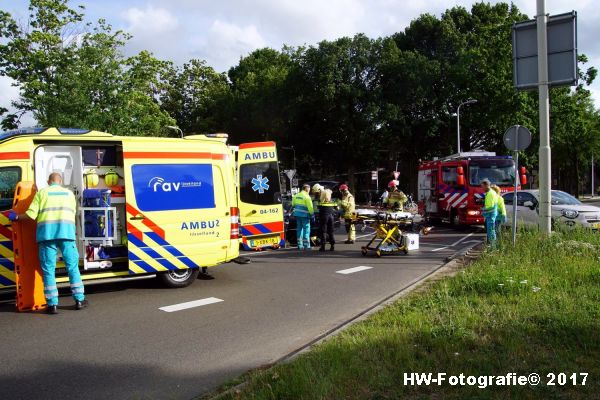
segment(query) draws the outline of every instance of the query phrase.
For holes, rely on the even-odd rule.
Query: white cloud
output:
[[[15,81],[8,77],[0,76],[0,107],[8,108],[9,112],[15,111],[11,104],[11,103],[19,98],[19,88],[13,85]],[[27,113],[21,117],[21,126],[24,127],[33,126],[37,125],[37,123],[31,114],[32,113]]]
[[[130,8],[122,13],[122,17],[129,23],[128,30],[133,32],[144,33],[149,33],[153,35],[158,35],[166,32],[170,32],[178,28],[179,24],[178,19],[166,9],[162,8],[156,8],[152,6],[147,6],[144,10],[136,7]]]
[[[125,30],[134,36],[127,44],[126,51],[129,54],[135,54],[142,50],[149,50],[155,53],[160,57],[167,59],[174,59],[178,61],[178,57],[181,53],[180,45],[185,42],[187,32],[180,24],[178,17],[165,8],[156,7],[148,5],[144,8],[131,7],[122,12],[121,16],[126,22]]]
[[[198,38],[195,42],[198,56],[210,60],[210,65],[219,70],[225,70],[238,61],[240,57],[256,49],[265,47],[267,44],[254,25],[240,26],[216,19],[211,25],[205,37]]]

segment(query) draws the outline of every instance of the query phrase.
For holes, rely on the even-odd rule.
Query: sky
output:
[[[81,4],[85,6],[86,19],[93,21],[103,17],[116,29],[124,29],[134,36],[125,49],[128,54],[134,54],[144,49],[152,51],[157,57],[182,63],[194,58],[204,59],[218,71],[225,71],[253,50],[266,46],[280,50],[284,44],[295,46],[315,44],[324,39],[330,40],[363,32],[371,37],[385,36],[402,30],[414,19],[424,13],[439,15],[448,8],[457,5],[469,8],[475,1],[451,0],[241,0],[71,0],[70,5],[75,6]],[[546,11],[552,15],[576,10],[578,14],[578,51],[587,55],[590,60],[589,64],[600,68],[600,9],[593,0],[546,0]],[[0,0],[0,9],[10,12],[16,18],[26,19],[28,0]],[[0,106],[8,106],[11,100],[18,96],[18,88],[12,87],[9,79],[0,77]],[[523,12],[533,18],[536,0],[514,0],[514,4]],[[591,88],[596,103],[600,108],[600,78]],[[29,117],[24,124],[33,122]]]

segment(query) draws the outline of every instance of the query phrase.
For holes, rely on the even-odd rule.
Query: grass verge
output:
[[[389,399],[406,398],[417,399],[512,398],[527,399],[558,398],[581,399],[600,398],[600,236],[589,232],[576,231],[543,238],[532,232],[521,232],[517,247],[513,248],[505,237],[499,251],[487,252],[468,268],[451,277],[435,282],[428,288],[409,295],[286,364],[247,374],[248,384],[239,391],[227,394],[224,398],[235,399]],[[450,375],[505,375],[512,372],[522,376],[537,372],[543,381],[537,386],[452,386],[447,383],[429,386],[409,386],[404,384],[404,374],[409,372],[430,373],[444,372]],[[546,385],[550,373],[566,373],[567,381],[564,386],[557,377],[554,386]],[[585,386],[581,385],[583,377],[578,374],[576,387],[571,382],[572,373],[589,373]]]

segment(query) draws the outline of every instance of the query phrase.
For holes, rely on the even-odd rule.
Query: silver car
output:
[[[595,206],[584,204],[574,197],[567,193],[557,190],[551,190],[551,216],[553,225],[561,225],[567,227],[571,227],[580,226],[593,229],[600,229],[600,208]],[[517,213],[518,225],[537,226],[539,222],[539,190],[523,190],[517,192]],[[510,225],[512,220],[514,192],[503,193],[503,196],[507,212],[507,218],[506,225]]]

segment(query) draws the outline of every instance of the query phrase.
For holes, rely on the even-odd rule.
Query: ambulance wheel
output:
[[[182,288],[188,286],[196,280],[199,274],[200,270],[197,268],[188,268],[190,269],[179,270],[175,270],[163,273],[158,276],[161,281],[166,287],[175,288]]]

